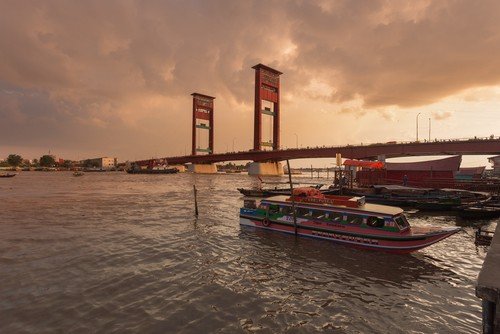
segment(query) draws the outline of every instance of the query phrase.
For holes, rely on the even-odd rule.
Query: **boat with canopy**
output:
[[[244,198],[244,207],[240,209],[240,225],[292,234],[300,236],[329,240],[358,247],[397,253],[409,253],[424,248],[451,236],[462,229],[455,227],[411,227],[401,208],[375,204],[365,203],[364,197],[335,196],[322,194],[319,190],[312,188],[298,188],[293,190],[293,196],[276,196],[264,199],[252,198]]]

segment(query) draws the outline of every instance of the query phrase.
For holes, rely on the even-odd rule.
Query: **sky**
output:
[[[254,64],[262,63],[281,71],[281,139],[283,147],[337,145],[416,140],[417,125],[420,139],[468,138],[500,135],[500,1],[439,0],[435,1],[360,1],[272,1],[152,0],[18,1],[2,0],[0,4],[0,158],[14,152],[31,159],[49,152],[66,160],[102,156],[116,156],[121,161],[181,155],[190,152],[192,102],[190,94],[194,92],[215,96],[215,152],[249,150],[253,141]]]

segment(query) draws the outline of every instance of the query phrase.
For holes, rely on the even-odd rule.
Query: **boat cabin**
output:
[[[365,203],[363,199],[355,197],[350,198],[346,196],[327,196],[321,195],[324,197],[294,197],[295,211],[295,215],[298,223],[309,222],[319,225],[353,228],[361,228],[400,233],[410,230],[410,226],[401,208]],[[250,213],[274,221],[293,222],[293,214],[291,197],[285,196],[276,196],[265,199],[249,198],[245,198],[242,213]]]

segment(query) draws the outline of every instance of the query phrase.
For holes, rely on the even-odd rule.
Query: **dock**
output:
[[[483,331],[484,334],[496,333],[500,333],[500,258],[500,224],[497,224],[496,230],[482,268],[479,274],[476,287],[476,296],[482,299]]]

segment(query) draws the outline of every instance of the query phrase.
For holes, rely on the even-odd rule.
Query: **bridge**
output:
[[[354,159],[373,160],[381,156],[388,158],[415,156],[442,155],[494,155],[500,153],[500,137],[496,138],[489,138],[477,138],[453,140],[445,140],[426,142],[379,143],[364,145],[354,145],[292,149],[249,151],[223,153],[219,154],[197,155],[167,157],[160,159],[152,159],[139,161],[135,162],[144,166],[161,160],[166,161],[170,164],[184,164],[188,163],[199,164],[207,164],[228,161],[238,161],[275,162],[287,160],[310,158],[334,158],[339,153],[346,158]]]
[[[289,149],[280,149],[280,97],[281,93],[280,82],[280,77],[282,73],[263,64],[259,64],[252,67],[255,71],[254,133],[253,150],[238,152],[214,153],[214,116],[215,108],[214,103],[215,97],[198,93],[193,93],[192,117],[192,150],[191,155],[169,157],[136,161],[137,165],[150,168],[167,163],[171,165],[183,165],[189,163],[190,172],[213,173],[217,171],[215,163],[227,161],[253,161],[249,168],[249,174],[260,175],[278,175],[284,173],[280,161],[309,158],[332,158],[339,154],[343,157],[353,159],[373,160],[379,158],[387,158],[413,156],[442,155],[493,155],[500,154],[500,137],[477,138],[448,140],[378,143],[365,145],[354,145]],[[272,139],[268,141],[262,141],[262,121],[267,116],[272,124]],[[208,138],[208,148],[200,147],[198,139],[204,136]]]

